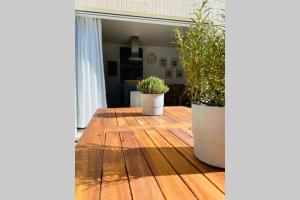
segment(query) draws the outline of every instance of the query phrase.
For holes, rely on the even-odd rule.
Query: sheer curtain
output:
[[[93,18],[87,17],[82,17],[76,16],[76,33],[75,39],[76,63],[76,87],[77,97],[76,101],[77,107],[77,128],[85,128],[95,112],[97,108],[106,108],[107,106],[106,99],[105,82],[103,61],[102,48],[101,20]]]

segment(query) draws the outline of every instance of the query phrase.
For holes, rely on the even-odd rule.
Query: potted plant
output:
[[[165,85],[164,81],[161,79],[154,76],[150,76],[150,77],[139,82],[137,86],[138,91],[141,93],[141,99],[142,113],[145,115],[162,115],[163,113],[164,99],[164,95],[169,89],[167,85]]]
[[[225,31],[224,20],[220,21],[212,20],[210,10],[207,6],[207,1],[204,1],[200,9],[195,12],[196,17],[191,25],[185,30],[179,28],[175,29],[175,35],[177,47],[182,65],[187,75],[186,89],[192,102],[192,130],[194,137],[194,153],[197,158],[206,163],[215,166],[225,168],[225,79]],[[221,17],[224,19],[224,15]]]

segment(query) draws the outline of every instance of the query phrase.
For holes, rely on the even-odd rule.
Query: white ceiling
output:
[[[172,42],[174,41],[173,30],[174,26],[162,25],[144,23],[134,22],[129,22],[113,20],[102,19],[102,30],[103,42],[115,43],[122,44],[130,44],[130,36],[138,36],[140,41],[140,46],[155,46],[172,47],[176,46]]]

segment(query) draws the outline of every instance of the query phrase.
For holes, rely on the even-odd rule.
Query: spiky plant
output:
[[[199,9],[195,11],[195,18],[192,24],[186,29],[175,28],[175,39],[181,63],[187,75],[187,79],[186,88],[192,102],[198,104],[205,104],[211,106],[225,106],[225,31],[224,20],[220,22],[217,23],[211,19],[211,8],[208,7],[206,0]],[[221,16],[224,19],[224,15]]]
[[[166,85],[165,84],[163,80],[154,76],[150,76],[150,77],[139,82],[137,86],[138,91],[139,91],[144,94],[163,94],[169,91],[169,87]]]

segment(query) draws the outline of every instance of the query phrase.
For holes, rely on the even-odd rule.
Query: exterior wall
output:
[[[194,9],[200,6],[203,0],[75,0],[75,7],[77,10],[96,11],[111,13],[125,14],[145,16],[148,16],[164,18],[173,18],[185,20],[192,18]],[[220,8],[225,9],[225,0],[210,0],[210,4],[212,8]]]

